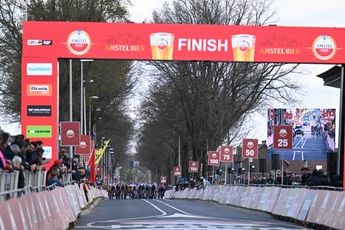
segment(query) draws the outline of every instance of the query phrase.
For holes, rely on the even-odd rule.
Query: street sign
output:
[[[178,166],[174,166],[173,169],[174,176],[181,176],[182,175],[181,168]]]
[[[293,141],[292,126],[290,125],[276,125],[274,126],[273,139],[273,148],[278,149],[292,149]]]
[[[233,154],[233,147],[231,146],[221,146],[220,149],[220,162],[232,162]]]
[[[189,165],[188,169],[189,173],[198,173],[199,169],[199,162],[197,161],[189,161]]]
[[[160,183],[161,183],[163,184],[167,182],[167,177],[165,176],[160,176]]]
[[[213,166],[219,166],[220,164],[220,153],[216,151],[209,151],[208,154],[208,165]]]
[[[257,159],[258,157],[258,139],[243,139],[242,153],[242,157],[245,158],[252,158]]]

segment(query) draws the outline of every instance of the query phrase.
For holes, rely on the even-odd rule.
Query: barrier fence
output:
[[[36,230],[40,229],[68,229],[70,224],[71,223],[75,222],[82,209],[99,197],[106,198],[107,196],[107,192],[84,184],[72,184],[64,187],[56,187],[52,190],[48,190],[41,192],[36,192],[28,193],[20,197],[1,202],[0,209],[0,230],[14,230],[21,229],[25,230],[30,229]]]
[[[4,192],[8,191],[12,191],[17,190],[18,184],[18,179],[19,173],[20,172],[16,171],[10,173],[6,173],[6,172],[1,170],[0,173],[0,202],[6,199],[8,197],[5,197]],[[2,194],[4,195],[1,195]]]
[[[274,215],[283,217],[298,221],[306,225],[311,224],[337,229],[345,229],[345,199],[345,194],[343,191],[321,190],[316,190],[305,188],[292,188],[270,187],[248,186],[220,186],[209,186],[203,189],[186,189],[182,191],[169,190],[165,192],[164,198],[169,199],[198,199],[202,200],[215,201],[221,204],[225,204],[237,206],[249,209],[262,211],[270,213]]]

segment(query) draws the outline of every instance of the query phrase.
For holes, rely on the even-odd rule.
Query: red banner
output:
[[[85,155],[89,155],[91,152],[91,136],[87,135],[81,135],[80,138],[80,143],[78,147],[77,145],[75,152],[77,153],[75,154]]]
[[[88,163],[88,164],[90,168],[90,180],[91,184],[94,184],[96,179],[95,164],[95,160],[96,150],[93,146],[92,148],[92,151],[90,159]]]
[[[292,125],[276,125],[274,126],[273,141],[273,148],[278,149],[292,149],[293,143]]]
[[[242,153],[242,157],[245,158],[250,158],[257,159],[258,157],[258,140],[256,139],[243,139]]]
[[[220,146],[220,161],[223,162],[232,162],[233,154],[233,147],[231,146]]]
[[[220,156],[219,152],[215,151],[209,151],[208,154],[208,165],[213,166],[219,166],[220,164]]]
[[[174,166],[173,169],[174,176],[181,176],[182,174],[182,172],[180,171],[182,171],[180,167],[178,166]]]
[[[61,140],[60,145],[63,146],[79,146],[80,142],[80,122],[60,122],[60,130]]]
[[[198,173],[199,171],[199,162],[197,161],[189,161],[189,165],[188,169],[189,173]]]
[[[290,27],[266,26],[203,25],[179,24],[139,24],[135,23],[127,24],[116,23],[70,22],[29,22],[24,22],[23,47],[23,56],[29,57],[90,58],[117,59],[152,60],[194,60],[217,61],[260,62],[307,63],[329,63],[338,64],[345,63],[345,41],[343,37],[345,28]]]

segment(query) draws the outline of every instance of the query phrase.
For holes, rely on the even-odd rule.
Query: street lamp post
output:
[[[86,134],[82,131],[84,131],[83,124],[84,126],[84,112],[83,114],[84,108],[83,109],[84,99],[84,81],[83,64],[85,62],[91,62],[94,60],[92,59],[82,59],[80,60],[81,64],[81,68],[80,72],[81,78],[81,82],[80,92],[81,90],[80,97],[80,130],[81,134]]]
[[[88,135],[91,135],[92,125],[92,99],[97,99],[100,97],[96,96],[90,96],[89,99],[89,120],[88,131]]]

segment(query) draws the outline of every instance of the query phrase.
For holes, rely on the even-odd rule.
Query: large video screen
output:
[[[279,109],[268,109],[267,134],[267,138],[266,142],[270,153],[279,154],[281,159],[288,160],[327,160],[327,153],[335,151],[335,132],[336,126],[335,121],[336,109],[322,109],[316,108],[312,109],[308,108],[301,108],[287,109],[281,108]],[[274,125],[291,125],[292,129],[293,145],[292,149],[273,149],[274,133]]]

